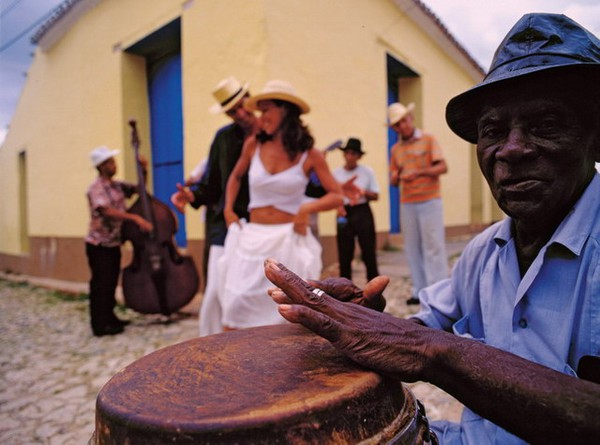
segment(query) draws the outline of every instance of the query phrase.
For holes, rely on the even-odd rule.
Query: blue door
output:
[[[165,56],[153,62],[148,72],[150,112],[151,116],[152,165],[154,196],[171,207],[179,221],[179,226],[175,236],[177,244],[181,247],[185,247],[187,243],[185,227],[185,217],[177,212],[170,202],[170,196],[176,189],[175,183],[182,182],[184,177],[183,166],[183,127],[181,73],[181,53],[176,53]]]
[[[399,204],[400,196],[399,187],[392,186],[390,182],[389,188],[390,204],[390,233],[400,233],[400,221],[399,217],[400,213],[400,208]],[[391,149],[398,139],[397,133],[392,128],[388,127],[388,160],[390,159]],[[388,106],[393,103],[397,102],[398,91],[388,87]]]

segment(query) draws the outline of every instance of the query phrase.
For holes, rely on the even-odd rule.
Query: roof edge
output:
[[[55,8],[50,18],[41,25],[30,39],[31,43],[39,46],[45,51],[51,48],[73,25],[77,20],[89,10],[98,4],[102,0],[65,0]]]
[[[404,13],[418,24],[432,39],[436,41],[445,49],[467,69],[475,79],[480,80],[485,76],[486,72],[466,49],[461,45],[438,17],[420,0],[394,0],[394,2]],[[440,38],[445,39],[448,45],[444,45]]]

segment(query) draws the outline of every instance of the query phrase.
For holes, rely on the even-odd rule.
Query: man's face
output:
[[[237,124],[246,130],[250,130],[254,125],[256,118],[253,113],[248,111],[244,108],[244,104],[248,96],[246,95],[239,100],[233,107],[226,111],[227,116],[228,116]]]
[[[414,126],[414,119],[411,113],[408,113],[407,115],[391,126],[403,139],[408,139],[413,135],[415,127]]]
[[[345,150],[344,153],[345,166],[349,169],[353,169],[357,167],[359,159],[361,158],[361,154],[359,152],[352,150]]]
[[[496,103],[485,108],[478,122],[478,136],[477,153],[479,164],[494,197],[503,211],[517,220],[532,221],[542,223],[564,217],[578,198],[591,178],[594,168],[593,141],[596,135],[590,134],[590,129],[585,128],[576,110],[575,102],[545,90],[543,94],[533,92],[529,94],[516,92],[508,99],[499,99]],[[599,132],[596,125],[593,133]]]
[[[106,177],[111,178],[115,175],[117,171],[117,167],[115,159],[111,157],[98,166],[98,169],[102,175]]]

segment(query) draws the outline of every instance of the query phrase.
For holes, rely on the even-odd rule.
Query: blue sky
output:
[[[600,37],[600,0],[503,0],[422,0],[441,20],[447,28],[484,69],[488,68],[497,45],[512,26],[526,12],[554,12],[568,15],[586,27],[596,35]],[[26,73],[31,63],[35,47],[30,44],[30,38],[53,8],[60,4],[63,0],[0,0],[0,142],[3,141],[22,88],[26,80]]]

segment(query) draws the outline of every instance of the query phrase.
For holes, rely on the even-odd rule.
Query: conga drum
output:
[[[333,444],[418,444],[429,443],[429,430],[427,420],[421,407],[412,394],[402,383],[362,368],[337,351],[330,343],[299,325],[286,324],[239,330],[190,340],[158,350],[134,362],[112,377],[101,390],[97,398],[95,432],[90,442],[99,445],[208,444]]]

